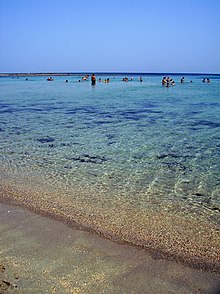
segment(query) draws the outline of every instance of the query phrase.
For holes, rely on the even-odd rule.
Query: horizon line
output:
[[[166,72],[140,72],[124,71],[126,72],[118,71],[90,71],[72,72],[68,71],[66,72],[62,71],[60,72],[57,71],[53,72],[0,72],[0,76],[4,76],[23,75],[67,75],[88,74],[92,74],[92,73],[104,75],[105,74],[113,74],[117,75],[128,74],[151,75],[162,75],[167,74],[186,75],[220,75],[220,73],[202,72],[174,72],[170,71]]]

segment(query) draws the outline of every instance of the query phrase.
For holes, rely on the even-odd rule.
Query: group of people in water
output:
[[[92,74],[91,79],[91,84],[94,85],[96,84],[96,78],[94,74]],[[106,80],[105,78],[103,82],[105,83],[109,83],[110,81],[109,77],[108,79],[107,77]],[[101,82],[102,82],[102,80],[100,77],[98,81]]]
[[[91,79],[91,84],[94,85],[96,84],[96,78],[94,74],[92,74]],[[122,80],[124,82],[133,81],[133,78],[124,77]],[[100,82],[109,83],[110,81],[110,79],[109,78],[102,80],[100,77],[98,81]],[[143,78],[141,76],[139,79],[140,82],[143,82]],[[115,77],[114,78],[115,80]]]
[[[91,84],[94,85],[96,84],[96,78],[94,74],[94,72],[91,76]],[[101,82],[108,83],[111,81],[109,80],[111,79],[107,78],[103,80],[100,77],[98,81]],[[121,80],[124,82],[133,81],[133,78],[130,78],[130,79],[126,77],[125,77]],[[84,77],[82,77],[82,80],[88,80],[89,76],[87,75]],[[140,83],[141,81],[142,83],[143,79],[141,76],[139,79]],[[79,82],[81,81],[80,79]],[[115,80],[115,77],[114,78]]]
[[[175,81],[169,77],[164,76],[162,79],[162,86],[168,87],[173,86],[175,85]],[[210,79],[208,78],[203,78],[202,82],[205,82],[210,83]],[[185,79],[183,76],[180,80],[180,82],[182,85],[185,81]],[[192,83],[192,80],[190,80],[190,83]]]
[[[168,76],[169,77],[164,76],[162,80],[162,86],[171,87],[169,86],[174,86],[175,85],[175,81]]]
[[[169,87],[171,86],[175,86],[175,82],[172,78],[165,76],[162,79],[162,86]],[[96,85],[96,77],[93,72],[93,74],[91,76],[91,85]],[[88,74],[84,76],[79,80],[78,80],[79,82],[84,81],[90,80],[89,79],[89,75]],[[122,81],[125,82],[131,81],[135,80],[133,78],[123,77]],[[109,78],[105,78],[103,81],[100,77],[98,80],[100,82],[109,83],[110,81],[110,79]],[[211,82],[209,78],[203,78],[202,82],[206,83],[210,83]],[[180,80],[181,85],[182,84],[185,82],[185,78],[183,76]],[[47,81],[53,81],[53,79],[54,78],[51,77],[47,78]],[[139,78],[140,83],[141,82],[143,82],[143,79],[141,75]],[[65,80],[65,82],[68,82],[68,80]],[[192,83],[192,80],[189,82]],[[28,80],[27,78],[26,80]],[[114,78],[115,80],[115,77]]]
[[[210,79],[209,78],[205,79],[207,78],[203,78],[202,82],[206,83],[204,82],[210,83]]]
[[[162,86],[168,87],[173,86],[175,86],[175,81],[171,78],[168,76],[169,77],[164,76],[162,80]],[[180,80],[180,82],[181,84],[185,82],[185,78],[183,76]],[[192,81],[189,82],[192,83]]]

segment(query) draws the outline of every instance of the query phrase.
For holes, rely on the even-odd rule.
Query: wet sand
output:
[[[71,228],[61,222],[43,217],[18,207],[0,204],[0,293],[126,293],[185,293],[208,293],[217,294],[220,289],[220,276],[214,273],[196,270],[175,262],[162,259],[158,256],[151,256],[143,250],[126,245],[120,245],[91,233]]]
[[[55,185],[45,187],[41,179],[37,183],[37,178],[32,179],[29,174],[28,180],[28,184],[25,180],[19,181],[16,177],[13,185],[13,179],[3,178],[0,193],[0,201],[6,203],[13,203],[25,207],[34,212],[66,223],[73,228],[77,227],[97,234],[106,238],[125,244],[133,245],[144,249],[149,253],[171,260],[175,260],[189,266],[220,273],[220,242],[219,225],[209,222],[204,218],[196,213],[192,214],[182,211],[182,207],[171,203],[171,206],[161,205],[154,205],[154,210],[149,207],[142,206],[137,207],[135,203],[124,202],[119,198],[103,197],[102,191],[91,194],[91,190],[76,188],[68,194],[64,187],[63,188]]]

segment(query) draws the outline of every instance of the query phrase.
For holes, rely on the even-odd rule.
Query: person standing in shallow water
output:
[[[96,84],[96,78],[94,74],[94,72],[91,77],[91,84],[94,85]]]

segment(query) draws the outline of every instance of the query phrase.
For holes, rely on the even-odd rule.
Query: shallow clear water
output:
[[[125,201],[137,202],[142,206],[159,206],[166,202],[176,202],[201,214],[205,211],[206,217],[220,211],[220,179],[219,175],[220,165],[220,76],[209,76],[211,84],[202,83],[202,75],[185,76],[185,84],[180,84],[180,75],[171,75],[177,86],[168,88],[161,86],[162,75],[149,75],[143,76],[144,81],[140,84],[138,76],[133,75],[134,81],[122,82],[122,76],[110,76],[110,84],[99,83],[93,88],[89,82],[77,82],[81,76],[55,77],[53,82],[46,81],[46,77],[28,77],[28,81],[23,78],[0,78],[0,162],[2,170],[34,176],[42,175],[46,181],[51,182],[56,186],[62,185],[71,191],[76,185],[100,192],[101,197],[115,198],[120,196]],[[213,221],[219,221],[216,215]],[[69,83],[64,83],[68,77]]]

